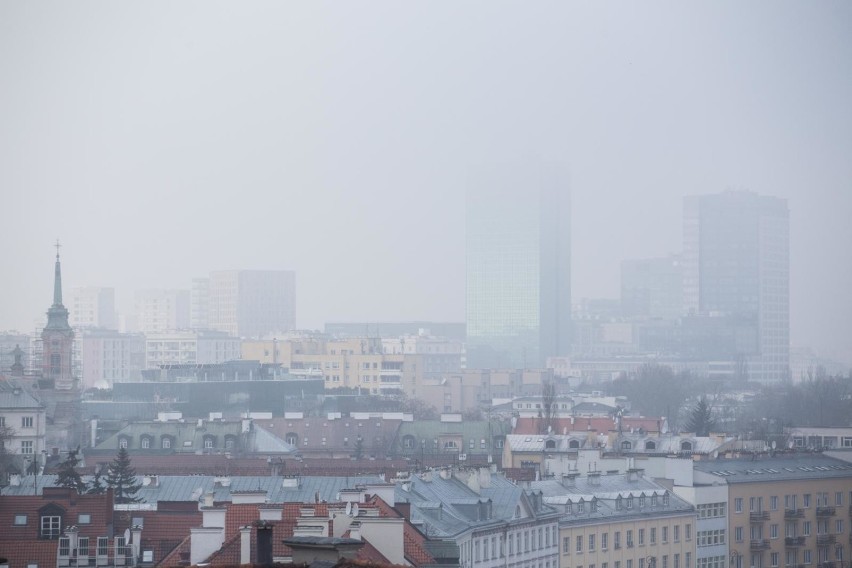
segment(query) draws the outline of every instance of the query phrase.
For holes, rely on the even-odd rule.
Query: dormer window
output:
[[[42,515],[40,523],[40,537],[44,539],[58,539],[61,533],[62,519],[60,515]]]
[[[140,447],[143,449],[150,449],[152,445],[152,440],[151,436],[142,436],[140,440]]]
[[[656,442],[652,441],[647,441],[645,444],[645,449],[648,450],[656,450]]]
[[[683,441],[682,443],[681,441],[681,451],[691,451],[693,450],[693,446],[691,442],[687,441]]]
[[[663,504],[664,506],[668,506],[669,504],[669,495],[667,492],[663,494]]]
[[[623,441],[621,444],[621,449],[624,450],[631,450],[632,448],[632,443],[629,441]]]
[[[555,449],[556,447],[556,441],[554,440],[547,440],[545,443],[545,449]]]
[[[616,498],[616,508],[617,510],[621,510],[623,506],[622,499],[621,495]]]
[[[570,440],[568,445],[569,449],[579,449],[581,443],[577,440]]]
[[[129,439],[125,437],[121,437],[119,440],[119,448],[122,449],[127,449],[129,445]]]

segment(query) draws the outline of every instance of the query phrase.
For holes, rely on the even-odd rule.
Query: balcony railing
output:
[[[836,541],[836,536],[832,534],[826,534],[822,535],[817,535],[817,546],[824,546],[834,544]]]
[[[833,516],[837,513],[835,507],[829,506],[823,507],[816,507],[816,517],[824,517]]]
[[[822,562],[824,563],[819,563],[817,568],[836,568],[835,563],[836,562]]]
[[[755,511],[750,513],[749,517],[751,522],[761,522],[769,520],[769,511]]]
[[[804,509],[785,509],[784,515],[785,519],[796,519],[804,517]]]
[[[785,537],[785,547],[800,547],[805,545],[805,537]]]
[[[755,540],[750,540],[750,550],[766,550],[770,548],[770,543],[768,539],[759,539]]]

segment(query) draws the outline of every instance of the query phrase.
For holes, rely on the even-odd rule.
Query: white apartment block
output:
[[[152,333],[160,333],[189,328],[190,320],[190,294],[188,290],[168,289],[151,289],[137,291],[135,295],[135,308],[138,330],[146,335]]]
[[[117,321],[115,303],[115,293],[114,288],[96,287],[75,287],[70,290],[70,296],[68,304],[69,314],[69,323],[74,329],[98,327],[96,328],[117,329]]]
[[[193,278],[190,295],[190,328],[195,330],[206,329],[210,329],[209,310],[210,278]]]
[[[145,349],[145,358],[146,368],[155,368],[161,365],[176,364],[198,364],[219,363],[239,359],[241,350],[239,338],[233,337],[223,332],[207,331],[183,331],[179,332],[152,334],[146,336]]]
[[[83,388],[112,388],[114,383],[137,379],[145,365],[145,336],[140,334],[128,334],[110,330],[92,329],[83,329],[76,343],[80,345],[80,366]]]
[[[233,270],[211,272],[209,282],[209,328],[236,336],[259,338],[292,330],[295,326],[295,272],[289,271]]]

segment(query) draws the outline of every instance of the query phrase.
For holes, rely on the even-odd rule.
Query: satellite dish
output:
[[[131,533],[129,528],[127,528],[126,530],[125,528],[124,536],[125,544],[130,544],[131,540]]]
[[[353,517],[357,517],[359,513],[359,510],[358,505],[356,502],[352,507],[351,511]]]
[[[346,510],[346,514],[351,516],[352,510],[352,504],[351,502],[347,502],[345,512]]]

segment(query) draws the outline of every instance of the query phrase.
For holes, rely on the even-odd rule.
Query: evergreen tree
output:
[[[103,483],[101,475],[101,470],[99,466],[95,472],[94,476],[90,483],[86,492],[88,494],[94,494],[96,495],[105,493],[107,488]]]
[[[695,432],[696,436],[708,436],[710,432],[716,428],[716,421],[712,415],[712,410],[706,398],[702,396],[696,404],[688,418],[686,426],[686,431],[691,432]]]
[[[83,494],[86,490],[86,486],[76,468],[79,460],[78,456],[79,448],[74,450],[70,450],[65,460],[60,463],[58,470],[57,486],[75,489],[79,494]]]
[[[135,495],[142,486],[142,484],[136,482],[136,473],[131,464],[130,456],[125,448],[120,448],[116,457],[109,466],[106,480],[108,487],[112,488],[114,492],[114,499],[115,503],[137,503],[142,500]]]

